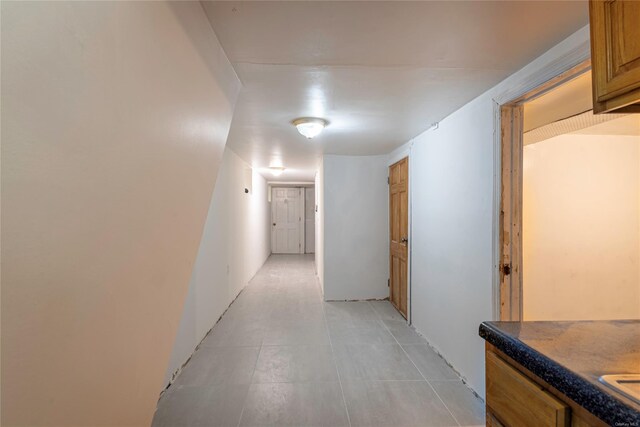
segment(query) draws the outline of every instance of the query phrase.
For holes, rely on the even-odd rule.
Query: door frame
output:
[[[413,141],[397,150],[391,153],[387,162],[387,175],[391,166],[406,158],[408,162],[407,193],[408,203],[407,210],[407,232],[408,236],[407,253],[407,315],[406,320],[407,324],[412,324],[412,283],[411,279],[412,265],[412,244],[413,240],[412,231],[412,181],[411,177],[412,163],[411,149],[413,145]],[[390,225],[390,208],[389,185],[387,181],[387,223],[389,226],[387,229],[387,241],[386,246],[388,252],[390,249],[391,234]],[[389,282],[390,284],[391,267],[389,263]],[[390,252],[387,257],[390,261]],[[389,296],[391,291],[389,287]]]
[[[556,67],[551,67],[554,74],[549,76],[549,70],[531,76],[528,85],[521,86],[519,90],[504,94],[494,101],[494,113],[495,129],[501,131],[493,133],[496,139],[494,145],[494,164],[497,165],[494,171],[494,306],[494,318],[505,321],[523,321],[522,231],[523,175],[523,116],[524,104],[591,70],[590,56],[583,58],[579,55],[567,55],[557,61]],[[583,46],[579,53],[585,55]]]
[[[304,187],[300,186],[290,186],[282,185],[280,186],[270,186],[269,195],[269,200],[271,203],[270,212],[271,210],[270,219],[270,224],[274,223],[274,214],[275,204],[273,203],[274,197],[273,192],[277,189],[298,189],[298,198],[299,220],[298,224],[299,244],[298,254],[305,254],[305,248],[305,200]],[[275,230],[272,224],[271,227],[271,248],[273,254],[274,242],[274,234]]]

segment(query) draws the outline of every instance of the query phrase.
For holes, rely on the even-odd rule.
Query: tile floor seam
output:
[[[298,384],[321,383],[335,383],[339,381],[337,379],[333,380],[317,380],[306,380],[284,381],[279,381],[259,382],[249,384],[251,385],[256,385],[277,384]],[[407,380],[410,381],[418,381],[422,382],[425,380]],[[391,380],[380,380],[383,381],[393,381]]]
[[[401,349],[406,356],[426,382],[433,391],[445,408],[449,413],[458,426],[461,427],[461,423],[457,419],[441,397],[432,385],[426,378],[409,355],[402,346],[397,340],[395,336],[384,322],[382,322],[383,325],[394,338]]]
[[[248,398],[249,398],[249,394],[251,390],[251,386],[253,385],[253,376],[255,375],[255,371],[261,354],[263,346],[261,342],[259,351],[255,361],[249,384],[248,383],[247,391],[245,396],[240,414],[237,425],[236,427],[240,427],[242,419]]]
[[[325,307],[324,304],[324,300],[322,305],[323,317],[325,326],[328,336],[331,349],[332,359],[334,363],[334,367],[335,367],[342,396],[343,403],[344,405],[348,423],[350,427],[352,427],[351,422],[349,411],[345,396],[340,374],[338,367],[337,362],[334,351],[326,315]]]
[[[348,382],[369,382],[373,383],[374,382],[409,382],[414,383],[423,382],[427,382],[427,380],[423,379],[418,379],[414,380],[408,379],[378,379],[356,378],[351,378],[353,379],[348,379]]]

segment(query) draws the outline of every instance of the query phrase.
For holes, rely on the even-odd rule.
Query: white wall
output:
[[[617,136],[569,134],[556,137],[524,147],[523,240],[523,311],[525,320],[586,320],[640,318],[640,235],[639,186],[640,136]]]
[[[528,84],[529,76],[538,71],[549,69],[559,57],[575,49],[586,52],[585,44],[590,37],[586,26],[507,79],[461,108],[440,122],[437,129],[426,131],[397,151],[410,150],[410,172],[412,213],[411,250],[412,268],[411,273],[412,323],[455,368],[479,394],[484,395],[484,342],[478,335],[479,324],[486,320],[492,320],[494,315],[493,294],[496,267],[494,263],[495,241],[493,230],[497,213],[495,188],[498,153],[493,135],[500,131],[494,116],[494,98],[519,90]]]
[[[1,2],[2,62],[2,425],[78,425],[141,426],[150,424],[172,348],[240,84],[198,2]]]
[[[493,128],[493,111],[490,97],[480,97],[442,121],[437,130],[427,132],[416,138],[411,153],[412,167],[410,171],[412,181],[411,290],[412,323],[469,382],[474,389],[480,392],[484,389],[483,341],[478,335],[478,326],[483,321],[492,319],[492,258]]]
[[[316,204],[315,187],[308,187],[304,189],[305,197],[305,253],[311,254],[315,252],[316,215],[315,208]]]
[[[324,300],[347,300],[378,299],[388,297],[388,214],[387,156],[345,156],[325,155],[323,159],[324,182]]]
[[[165,377],[165,386],[191,355],[196,347],[230,304],[263,264],[270,253],[270,205],[267,198],[267,182],[256,170],[252,172],[252,193],[248,194],[244,193],[245,171],[249,166],[227,147],[224,154],[210,206],[197,258],[192,273],[187,297],[185,301],[180,324]]]

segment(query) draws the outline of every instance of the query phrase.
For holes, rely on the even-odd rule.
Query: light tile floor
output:
[[[484,425],[484,405],[460,380],[456,374],[403,319],[388,301],[356,302],[323,302],[314,269],[313,255],[272,255],[206,338],[173,384],[160,399],[152,427],[197,426],[452,426]]]

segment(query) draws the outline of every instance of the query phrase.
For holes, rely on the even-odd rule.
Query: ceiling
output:
[[[219,40],[243,84],[231,127],[228,144],[237,154],[274,181],[312,181],[321,154],[368,155],[385,154],[422,132],[588,23],[587,1],[574,1],[451,1],[274,1],[235,1],[203,2],[206,13]],[[300,116],[318,116],[331,122],[319,137],[307,141],[289,122]],[[278,179],[267,175],[269,165],[286,167],[285,171]]]

